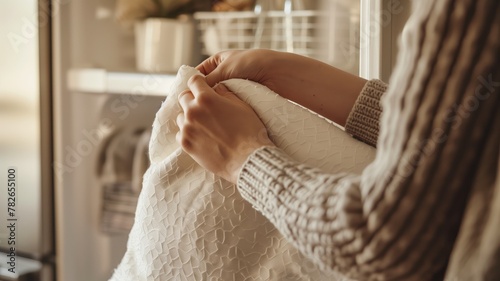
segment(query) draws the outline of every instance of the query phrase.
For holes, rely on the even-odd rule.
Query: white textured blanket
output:
[[[157,114],[153,126],[150,148],[151,165],[144,176],[143,187],[138,203],[134,225],[130,233],[127,252],[111,279],[115,281],[138,280],[341,280],[333,273],[322,272],[287,242],[269,221],[252,208],[239,194],[234,185],[204,170],[181,149],[174,139],[178,128],[174,122],[180,110],[176,96],[187,87],[185,82],[198,71],[190,67],[182,66],[174,84],[168,93],[168,97]],[[343,131],[324,119],[297,105],[289,102],[263,86],[246,80],[234,79],[223,82],[227,87],[252,106],[267,127],[273,141],[295,159],[331,172],[360,172],[374,158],[374,149],[353,139]]]

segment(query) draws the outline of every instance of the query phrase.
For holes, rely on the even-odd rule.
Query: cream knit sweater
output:
[[[267,217],[300,251],[320,265],[359,280],[500,280],[500,193],[499,170],[500,115],[500,0],[420,0],[414,2],[413,13],[402,36],[397,66],[388,89],[382,82],[375,80],[367,82],[350,115],[346,127],[348,133],[378,148],[376,159],[361,175],[347,174],[328,174],[295,161],[278,148],[266,147],[258,150],[251,155],[243,167],[238,180],[238,188],[244,198]]]

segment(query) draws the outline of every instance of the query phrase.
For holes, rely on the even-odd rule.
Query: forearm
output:
[[[295,161],[278,148],[264,148],[254,152],[242,168],[238,182],[238,188],[243,196],[272,221],[284,236],[315,262],[360,280],[435,280],[432,275],[445,269],[457,236],[463,213],[467,206],[471,190],[487,194],[489,184],[494,182],[496,176],[491,166],[498,160],[498,137],[495,130],[500,127],[500,95],[493,94],[495,81],[500,81],[499,56],[498,52],[500,21],[498,15],[499,5],[494,1],[422,1],[419,12],[424,14],[412,21],[401,41],[403,53],[399,58],[391,85],[383,100],[385,112],[381,119],[381,133],[376,158],[360,175],[330,174]],[[451,260],[456,266],[474,264],[472,259],[459,254]],[[462,114],[472,101],[477,101],[474,108]],[[433,26],[431,35],[425,31],[428,26]],[[486,77],[491,81],[488,86],[484,85]],[[469,18],[470,24],[462,23]]]
[[[272,70],[273,76],[273,80],[268,85],[268,87],[282,96],[303,106],[331,120],[340,125],[345,126],[349,114],[356,100],[367,80],[352,74],[343,71],[328,64],[298,55],[287,53],[277,53],[273,60],[270,60],[269,66]],[[286,74],[290,72],[290,67],[300,70],[301,74],[300,78],[292,77]]]

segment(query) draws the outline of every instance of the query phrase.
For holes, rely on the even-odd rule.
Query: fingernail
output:
[[[186,94],[190,94],[192,92],[188,89],[185,90],[179,93],[177,97],[178,99],[179,100],[180,100],[182,96]]]

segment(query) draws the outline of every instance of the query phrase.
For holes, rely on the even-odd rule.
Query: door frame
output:
[[[359,75],[366,79],[379,79],[388,82],[395,64],[399,34],[402,30],[411,10],[411,5],[409,0],[360,0],[360,56]]]

